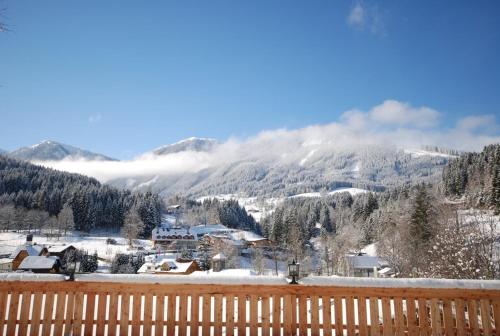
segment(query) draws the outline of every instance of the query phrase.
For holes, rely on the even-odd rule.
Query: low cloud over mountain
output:
[[[393,100],[388,100],[368,111],[352,110],[343,113],[339,121],[322,125],[315,125],[293,130],[285,129],[266,130],[248,138],[232,138],[220,143],[212,139],[190,138],[175,144],[162,147],[131,160],[121,162],[65,159],[61,161],[38,160],[45,166],[95,177],[102,181],[134,188],[150,188],[168,193],[177,191],[199,193],[202,187],[218,189],[217,185],[228,192],[239,192],[243,186],[238,186],[239,181],[257,181],[272,178],[277,180],[268,182],[279,188],[286,189],[279,180],[293,175],[298,185],[304,182],[308,189],[316,188],[329,181],[348,181],[356,183],[383,184],[390,178],[405,179],[418,167],[429,169],[425,174],[432,175],[436,172],[430,168],[443,164],[444,157],[424,159],[421,155],[416,159],[402,149],[417,149],[423,146],[434,146],[459,150],[480,150],[484,145],[500,142],[499,128],[494,116],[471,116],[459,120],[453,128],[440,127],[440,112],[429,107],[414,107],[409,104]],[[412,165],[407,162],[397,167],[400,160],[413,160]],[[313,183],[306,183],[310,178],[319,183],[315,188]],[[412,171],[401,170],[404,165]]]

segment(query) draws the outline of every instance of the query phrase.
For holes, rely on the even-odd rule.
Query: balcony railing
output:
[[[170,276],[141,276],[111,277],[79,276],[76,281],[45,281],[61,279],[24,277],[19,281],[6,277],[0,278],[0,335],[137,335],[310,335],[500,335],[500,281],[379,280],[344,278],[319,278],[305,279],[301,285],[287,285],[284,279],[277,278],[237,279]]]

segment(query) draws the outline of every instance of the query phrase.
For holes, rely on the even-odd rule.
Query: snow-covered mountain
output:
[[[442,168],[451,157],[429,152],[416,154],[395,147],[363,146],[350,149],[336,147],[330,143],[297,143],[287,147],[274,143],[275,139],[264,145],[251,145],[247,144],[235,146],[220,144],[213,140],[190,138],[172,145],[165,146],[152,152],[158,159],[152,160],[152,164],[158,164],[160,157],[168,164],[185,160],[191,164],[190,168],[173,173],[164,173],[159,169],[155,174],[130,176],[106,181],[115,186],[141,191],[152,190],[167,196],[177,194],[198,197],[209,195],[236,194],[245,196],[285,197],[309,193],[328,193],[339,188],[357,188],[375,191],[409,182],[428,181],[436,181],[440,179]]]
[[[233,141],[219,142],[213,139],[199,138],[190,138],[152,150],[132,160],[126,161],[108,162],[109,158],[70,146],[49,141],[13,152],[12,156],[32,161],[47,161],[44,165],[57,169],[89,175],[114,186],[139,191],[155,191],[165,196],[182,195],[193,197],[228,194],[239,195],[243,197],[283,197],[325,194],[344,188],[354,188],[377,191],[407,183],[440,180],[443,166],[454,156],[431,150],[409,150],[391,145],[373,145],[361,144],[349,146],[340,145],[333,139],[319,139],[315,142],[308,139],[287,138],[263,135],[243,142]]]
[[[191,137],[172,144],[162,146],[153,150],[152,153],[156,155],[165,155],[182,152],[188,151],[199,152],[204,152],[212,150],[218,143],[217,140],[208,138],[201,138]]]
[[[23,147],[9,153],[9,156],[23,160],[34,161],[56,161],[66,159],[80,159],[98,161],[115,161],[112,158],[75,147],[49,140],[47,140],[29,147]]]

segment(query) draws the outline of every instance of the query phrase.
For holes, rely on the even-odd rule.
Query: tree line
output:
[[[137,212],[144,225],[139,235],[146,237],[150,235],[151,231],[161,220],[161,202],[159,196],[150,192],[144,193],[133,193],[128,190],[120,190],[100,183],[95,179],[80,175],[62,172],[46,168],[0,155],[0,210],[0,220],[3,228],[21,229],[20,225],[25,226],[35,222],[40,226],[49,225],[51,221],[62,228],[70,228],[88,232],[94,229],[105,229],[118,230],[122,228],[128,211]],[[19,221],[20,218],[33,218],[26,221]],[[72,222],[67,217],[72,217]]]

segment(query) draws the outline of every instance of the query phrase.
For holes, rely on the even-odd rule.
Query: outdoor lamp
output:
[[[299,269],[300,265],[298,262],[297,264],[294,258],[292,262],[293,263],[288,264],[288,268],[289,276],[292,277],[292,282],[291,280],[290,284],[298,284],[297,279],[299,276]]]

